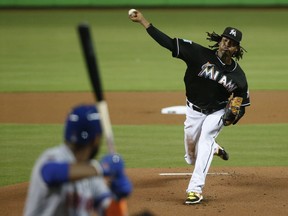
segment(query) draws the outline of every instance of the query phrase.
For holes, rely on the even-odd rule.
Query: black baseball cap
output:
[[[242,38],[242,32],[239,30],[235,28],[231,27],[226,27],[222,35],[220,36],[225,37],[226,37],[235,41],[238,43],[240,43]]]

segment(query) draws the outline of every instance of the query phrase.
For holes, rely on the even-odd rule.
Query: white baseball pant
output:
[[[218,151],[219,146],[215,140],[219,133],[223,127],[223,124],[220,117],[224,114],[224,108],[211,114],[207,115],[194,110],[187,105],[186,108],[186,119],[184,123],[184,135],[185,155],[185,159],[187,163],[191,165],[195,165],[194,170],[192,175],[186,192],[193,192],[202,193],[202,190],[205,184],[205,180],[213,158],[214,153]]]

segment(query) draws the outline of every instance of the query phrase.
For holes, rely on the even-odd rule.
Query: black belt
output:
[[[192,109],[198,112],[202,113],[206,115],[208,115],[217,111],[224,108],[226,106],[224,105],[220,106],[216,108],[208,109],[201,109],[200,107],[196,106],[190,102],[188,100],[187,102],[187,106],[188,106]]]

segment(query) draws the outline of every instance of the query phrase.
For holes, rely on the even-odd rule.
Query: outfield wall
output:
[[[288,0],[0,0],[0,6],[13,7],[51,7],[55,6],[59,7],[63,6],[64,7],[92,6],[97,7],[120,7],[129,6],[134,7],[138,6],[147,7],[157,7],[188,6],[199,6],[203,7],[207,6],[211,7],[212,6],[262,6],[288,6]]]

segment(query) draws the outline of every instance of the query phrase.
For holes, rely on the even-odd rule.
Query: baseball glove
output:
[[[224,126],[227,126],[232,124],[237,120],[239,115],[240,109],[243,99],[242,97],[232,97],[234,98],[230,99],[226,106],[224,116],[223,114],[222,119]]]

